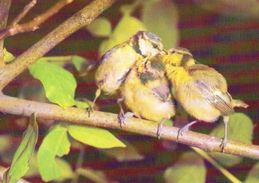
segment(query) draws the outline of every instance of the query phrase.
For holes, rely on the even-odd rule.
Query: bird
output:
[[[95,78],[96,84],[98,88],[96,91],[95,96],[93,103],[94,104],[99,96],[103,93],[106,95],[113,95],[117,93],[121,85],[124,81],[129,72],[137,60],[143,60],[147,57],[151,57],[156,54],[163,50],[163,45],[160,38],[155,34],[151,32],[145,31],[139,31],[128,40],[114,47],[108,51],[103,55],[101,59],[98,67],[95,74]]]
[[[160,130],[164,122],[169,119],[175,115],[175,109],[174,102],[172,96],[170,92],[169,83],[165,76],[164,65],[158,57],[154,56],[155,57],[147,58],[144,60],[138,60],[135,65],[131,70],[121,87],[120,92],[123,99],[123,104],[133,113],[125,113],[121,105],[121,110],[119,114],[119,121],[124,124],[125,116],[133,115],[137,117],[153,121],[158,123],[157,133],[158,139],[160,136]]]
[[[226,78],[213,68],[206,65],[200,64],[194,64],[186,67],[182,66],[175,66],[171,64],[165,64],[165,69],[166,75],[173,87],[171,91],[174,98],[184,109],[187,113],[196,119],[196,120],[189,123],[180,129],[178,133],[178,137],[188,130],[190,126],[200,121],[211,123],[216,122],[222,115],[223,119],[225,128],[223,141],[220,145],[223,151],[227,143],[227,132],[229,117],[230,114],[234,112],[234,107],[240,107],[247,108],[248,106],[246,103],[240,100],[234,100],[228,92]]]

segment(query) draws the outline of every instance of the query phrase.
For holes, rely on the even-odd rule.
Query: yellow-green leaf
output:
[[[59,182],[63,181],[67,179],[72,179],[74,177],[74,173],[69,163],[66,161],[62,159],[57,159],[56,157],[56,161],[57,165],[59,168],[61,175],[59,178],[55,179],[55,180]]]
[[[3,52],[4,54],[4,62],[8,63],[9,62],[10,62],[15,58],[13,54],[9,52],[4,48]]]
[[[134,146],[124,140],[124,142],[126,145],[125,149],[120,147],[108,149],[102,149],[101,151],[114,158],[116,158],[116,160],[121,162],[126,161],[133,161],[142,160],[144,157]]]
[[[90,127],[75,125],[69,125],[67,126],[69,134],[75,139],[85,144],[98,148],[106,148],[121,147],[125,147],[125,144],[118,139],[111,133],[107,130],[99,128]]]
[[[58,66],[54,64],[50,63],[43,59],[41,59],[29,67],[30,72],[33,77],[41,81],[42,84],[44,88],[46,96],[48,100],[65,108],[71,106],[75,105],[75,102],[74,98],[76,86],[76,81],[73,75],[69,72],[61,67]]]
[[[38,137],[38,126],[34,114],[31,118],[30,122],[24,134],[21,142],[18,148],[15,153],[10,167],[5,174],[6,179],[3,180],[4,183],[15,183],[23,176],[24,176],[29,169],[29,162],[32,155],[34,151],[35,147]]]
[[[250,118],[246,115],[242,113],[235,113],[231,115],[230,114],[230,118],[228,126],[228,139],[229,139],[246,143],[251,144],[252,140],[253,130],[253,124]],[[228,155],[220,153],[211,153],[209,154],[213,157],[223,165],[229,167],[233,166],[241,162],[243,158],[238,156]],[[221,138],[224,136],[224,125],[222,121],[211,133],[211,135],[214,136]]]
[[[79,71],[83,68],[81,67],[87,63],[87,61],[84,57],[78,56],[72,56],[72,62],[75,67],[77,70],[78,71]]]
[[[138,31],[142,30],[146,30],[145,25],[139,20],[131,15],[125,14],[121,19],[118,24],[115,28],[113,32],[108,39],[108,40],[103,41],[99,49],[100,56],[101,55],[102,55],[107,51],[116,45],[117,45],[127,40],[132,36]]]
[[[141,18],[143,22],[149,31],[153,32],[159,36],[161,38],[165,48],[171,48],[176,46],[178,42],[179,38],[179,32],[177,27],[178,21],[178,10],[175,4],[170,0],[164,0],[162,1],[145,1],[142,12],[142,18]]]
[[[37,158],[38,165],[41,176],[44,181],[48,181],[56,179],[61,178],[62,174],[62,169],[57,162],[56,158],[58,157],[62,157],[64,155],[69,153],[70,149],[70,142],[68,138],[67,131],[65,127],[58,125],[49,131],[49,132],[45,137],[38,151]]]
[[[196,153],[192,152],[187,152],[182,155],[172,167],[167,168],[165,172],[164,173],[164,178],[166,182],[167,183],[203,183],[205,182],[206,174],[206,168],[202,159]]]
[[[253,167],[249,172],[247,177],[244,182],[245,183],[258,183],[259,181],[259,163],[256,163]]]
[[[102,18],[98,18],[91,23],[91,24],[87,26],[88,31],[92,34],[96,36],[108,36],[110,35],[112,30],[111,29],[111,24],[109,20],[107,18],[101,17]]]
[[[76,99],[75,103],[76,107],[84,109],[91,107],[91,105],[89,103],[81,101],[77,101]]]

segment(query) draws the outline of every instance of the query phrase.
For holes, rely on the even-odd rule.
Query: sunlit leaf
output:
[[[163,123],[163,125],[168,126],[173,126],[173,121],[171,120],[165,120]]]
[[[24,133],[22,140],[19,146],[14,155],[10,168],[5,172],[6,176],[4,177],[8,178],[2,181],[5,183],[16,183],[21,177],[25,175],[29,168],[29,162],[32,155],[34,151],[35,147],[38,137],[38,126],[37,124],[35,115],[33,115],[30,120],[30,122],[25,132]]]
[[[176,46],[178,42],[179,38],[179,32],[177,27],[178,21],[178,10],[175,4],[170,0],[164,0],[162,1],[145,1],[144,6],[143,4],[142,18],[141,18],[143,22],[146,26],[149,32],[150,31],[155,33],[161,38],[165,48],[171,48]]]
[[[104,54],[106,51],[110,49],[116,45],[121,43],[127,40],[132,36],[138,31],[142,30],[146,30],[145,26],[141,21],[134,17],[128,14],[124,14],[123,16],[116,27],[115,28],[113,32],[108,39],[108,40],[103,41],[99,49],[99,51],[100,55]]]
[[[242,113],[235,113],[231,115],[230,114],[230,119],[228,127],[228,139],[246,143],[251,144],[252,140],[253,128],[253,124],[250,118],[244,114]],[[228,167],[233,166],[241,162],[242,161],[242,157],[230,155],[228,155],[220,153],[210,153],[213,157],[223,165]],[[221,138],[224,136],[224,125],[222,121],[211,133],[211,135],[214,136]]]
[[[128,143],[124,141],[124,144],[126,144],[126,147],[124,148],[119,147],[115,148],[107,149],[102,149],[101,151],[112,157],[116,158],[116,160],[121,162],[124,161],[131,161],[142,160],[144,157],[136,148],[129,143]]]
[[[62,174],[62,169],[57,162],[56,157],[61,157],[64,155],[69,153],[70,149],[70,142],[68,138],[67,131],[65,127],[58,125],[49,131],[49,132],[45,137],[38,151],[37,158],[38,165],[41,176],[44,181],[48,181],[56,179],[61,178]]]
[[[166,182],[167,183],[203,183],[205,182],[206,174],[206,168],[202,159],[198,155],[193,152],[187,152],[182,155],[172,167],[167,168],[165,172],[164,173],[164,178]]]
[[[15,58],[13,54],[9,52],[4,48],[3,52],[4,54],[4,60],[6,63],[10,62]]]
[[[258,183],[259,181],[259,163],[255,164],[251,170],[250,170],[246,179],[244,182],[245,183]]]
[[[27,172],[25,176],[26,177],[38,176],[39,174],[37,162],[37,158],[36,153],[33,153],[31,156],[30,162],[30,166],[28,171]]]
[[[33,77],[39,80],[40,80],[43,85],[48,100],[59,105],[64,108],[66,107],[73,106],[75,103],[74,98],[76,86],[76,81],[74,77],[71,73],[64,69],[63,68],[51,63],[50,63],[45,60],[41,59],[29,67],[30,72]]]
[[[67,126],[69,134],[75,139],[85,144],[98,148],[106,148],[121,147],[125,147],[125,144],[118,139],[111,133],[107,130],[99,128],[90,127],[75,125],[69,125]]]
[[[112,30],[111,29],[111,24],[108,19],[107,19],[103,17],[99,18],[98,18],[94,20],[91,24],[87,26],[88,31],[92,33],[93,35],[98,36],[108,36],[110,35]]]
[[[77,101],[76,99],[75,104],[78,108],[80,108],[85,109],[91,107],[89,103],[81,101]]]
[[[109,182],[106,177],[104,173],[100,171],[91,169],[89,168],[80,168],[76,170],[77,174],[78,174],[87,178],[96,183],[105,183]]]
[[[75,67],[77,70],[78,71],[79,71],[83,68],[81,67],[88,61],[86,59],[80,56],[72,56],[72,62]]]
[[[56,159],[57,167],[58,165],[61,175],[59,178],[55,179],[55,180],[60,182],[66,180],[66,179],[70,179],[74,177],[74,173],[69,163],[66,161],[62,159]]]

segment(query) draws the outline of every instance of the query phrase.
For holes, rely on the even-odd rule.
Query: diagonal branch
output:
[[[25,23],[19,24],[18,24],[21,19],[25,16],[36,3],[37,2],[36,0],[32,0],[24,9],[13,21],[8,28],[0,32],[0,39],[2,39],[6,37],[12,36],[16,34],[26,32],[33,31],[37,30],[42,23],[43,23],[52,16],[57,13],[65,6],[73,2],[73,0],[59,0],[56,4],[51,7],[45,12],[37,16],[30,21]]]
[[[97,111],[92,112],[90,118],[85,110],[76,108],[70,108],[64,109],[56,105],[44,103],[37,102],[21,99],[16,98],[3,95],[0,95],[0,112],[16,115],[29,116],[35,112],[39,118],[60,121],[68,122],[76,124],[81,124],[94,126],[106,128],[114,128],[145,135],[156,137],[157,135],[157,124],[151,121],[143,120],[135,118],[130,118],[126,121],[126,125],[121,128],[119,124],[117,119],[117,115],[110,113],[108,113]],[[203,134],[198,133],[189,131],[184,134],[179,140],[179,142],[187,145],[197,147],[210,152],[221,152],[221,139]],[[229,140],[227,144],[224,149],[224,153],[259,159],[259,146],[246,144],[234,141]],[[161,130],[161,138],[167,140],[176,141],[179,128],[164,126]]]
[[[20,21],[23,17],[25,17],[32,8],[36,5],[37,1],[38,0],[31,0],[24,8],[20,14],[16,17],[10,25],[12,28],[12,26],[16,26]]]
[[[35,44],[14,60],[13,64],[6,65],[6,67],[0,69],[0,89],[2,89],[17,76],[24,71],[27,67],[45,54],[59,43],[76,31],[85,26],[89,24],[116,0],[95,0],[90,4],[79,11],[60,25],[55,29]]]
[[[0,30],[6,28],[7,21],[9,13],[9,9],[11,5],[11,0],[1,0],[0,3]],[[4,40],[1,40],[0,38],[0,67],[3,67],[5,65],[4,60],[4,54],[3,50],[4,46]]]

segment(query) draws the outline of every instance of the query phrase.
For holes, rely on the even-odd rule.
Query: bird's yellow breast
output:
[[[175,87],[176,87],[182,84],[191,80],[192,80],[192,78],[188,72],[184,67],[174,66],[173,66],[169,64],[168,64],[164,67],[166,68],[166,72],[167,76],[171,82],[174,88]]]

